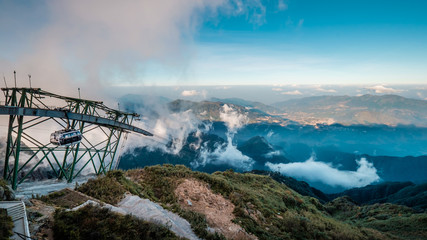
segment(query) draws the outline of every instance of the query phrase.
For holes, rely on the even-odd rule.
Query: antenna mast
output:
[[[29,74],[28,73],[29,81],[30,88],[32,88],[31,85],[31,75]]]
[[[15,88],[17,87],[16,76],[16,71],[14,71],[14,76]]]

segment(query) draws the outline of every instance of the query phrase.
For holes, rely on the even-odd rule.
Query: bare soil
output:
[[[240,226],[232,222],[235,217],[233,213],[235,207],[231,201],[218,194],[214,194],[206,183],[193,179],[186,179],[176,187],[175,193],[182,208],[205,214],[208,225],[213,230],[222,234],[228,239],[257,239],[256,237],[245,232],[245,230]]]

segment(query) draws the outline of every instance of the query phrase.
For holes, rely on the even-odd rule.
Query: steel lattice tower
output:
[[[0,105],[0,115],[9,115],[7,139],[3,171],[3,178],[11,183],[14,189],[32,174],[34,170],[42,164],[52,171],[55,176],[60,179],[66,179],[69,183],[84,170],[90,167],[97,175],[102,174],[117,167],[119,159],[118,151],[122,136],[132,132],[140,133],[146,136],[154,136],[149,132],[131,125],[133,120],[140,116],[134,113],[129,113],[109,108],[101,102],[63,96],[44,91],[39,88],[2,88],[5,98],[4,104]],[[48,137],[53,129],[64,128],[68,124],[71,129],[79,129],[83,136],[81,143],[66,147],[54,145],[41,139]],[[44,128],[44,134],[34,134],[36,128]]]

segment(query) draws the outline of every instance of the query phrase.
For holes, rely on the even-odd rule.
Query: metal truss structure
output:
[[[121,139],[123,135],[125,140],[129,132],[134,132],[149,136],[154,136],[149,132],[132,125],[132,121],[140,116],[139,115],[108,108],[102,102],[62,96],[44,91],[39,88],[2,88],[5,98],[4,104],[0,105],[0,115],[9,115],[7,139],[3,171],[3,178],[11,183],[14,190],[38,168],[42,166],[50,171],[56,177],[71,182],[85,169],[89,169],[99,175],[118,167]],[[80,130],[83,136],[82,142],[68,146],[57,146],[50,143],[49,136],[52,131],[65,128],[68,124],[70,128]]]

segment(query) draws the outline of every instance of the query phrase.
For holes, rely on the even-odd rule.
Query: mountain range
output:
[[[427,126],[427,101],[407,98],[396,95],[371,95],[367,94],[360,96],[320,96],[297,99],[290,100],[273,104],[273,106],[281,110],[283,117],[296,121],[306,123],[316,123],[320,122],[329,123],[339,123],[347,125],[354,124],[380,124],[393,125],[404,124],[406,125],[411,124],[419,126]]]
[[[137,111],[154,103],[159,104],[167,104],[169,109],[174,112],[181,111],[185,111],[191,109],[196,116],[203,120],[220,121],[219,114],[224,104],[229,104],[239,112],[247,114],[250,123],[260,122],[277,123],[284,125],[291,123],[298,123],[303,125],[330,124],[336,123],[346,125],[362,124],[367,125],[378,124],[391,125],[389,126],[404,125],[427,126],[427,101],[423,100],[407,98],[397,95],[373,95],[368,94],[360,96],[321,96],[298,98],[275,103],[269,105],[260,102],[250,101],[238,98],[211,98],[207,100],[199,102],[179,99],[173,101],[167,98],[160,97],[133,95],[128,95],[124,96],[119,99],[120,104],[130,111]]]

